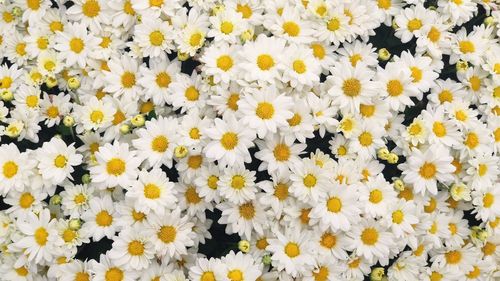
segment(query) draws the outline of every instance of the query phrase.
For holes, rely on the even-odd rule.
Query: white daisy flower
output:
[[[173,42],[174,32],[172,26],[167,22],[155,17],[149,16],[144,16],[140,24],[136,25],[134,29],[134,41],[138,44],[141,49],[142,56],[151,58],[158,57],[162,57],[165,52],[170,53],[173,48],[174,50]]]
[[[111,249],[107,254],[110,259],[118,266],[122,266],[126,269],[133,270],[139,270],[148,268],[154,256],[154,247],[146,233],[140,231],[136,226],[132,228],[126,229],[120,232],[119,236],[115,238]]]
[[[4,144],[0,146],[0,168],[1,166],[0,181],[2,182],[2,186],[0,190],[0,194],[4,196],[13,188],[19,191],[23,191],[24,187],[29,183],[29,178],[33,175],[35,166],[37,165],[37,162],[29,158],[28,152],[21,153],[16,145],[12,143],[8,144]]]
[[[99,241],[105,236],[110,239],[114,236],[116,228],[116,219],[114,216],[116,215],[112,200],[110,196],[106,196],[102,197],[96,197],[89,200],[89,209],[83,213],[81,217],[85,222],[81,228],[88,233],[91,233],[94,241]]]
[[[352,241],[349,246],[349,250],[353,250],[357,255],[365,257],[369,261],[378,262],[382,265],[388,264],[389,257],[394,245],[393,238],[394,238],[392,233],[388,231],[375,221],[371,219],[362,219],[360,223],[353,226],[352,231],[346,234],[352,239]]]
[[[243,167],[237,166],[236,167],[230,168],[221,175],[220,180],[220,195],[230,202],[236,204],[240,204],[246,202],[246,201],[255,199],[255,195],[257,191],[255,184],[255,172],[247,170]]]
[[[59,51],[60,59],[65,61],[67,67],[71,67],[77,65],[82,68],[87,64],[87,59],[92,50],[99,44],[99,40],[90,33],[88,33],[86,26],[80,23],[74,23],[72,24],[66,24],[63,32],[58,32],[55,39],[55,44],[54,48]]]
[[[242,237],[249,240],[252,238],[252,234],[255,233],[262,235],[267,223],[267,219],[265,211],[258,201],[259,200],[251,200],[238,204],[231,203],[227,202],[223,203],[217,207],[222,211],[221,217],[217,222],[226,225],[226,233],[231,234],[236,233]]]
[[[293,168],[290,177],[292,183],[289,190],[297,199],[305,203],[312,201],[313,202],[317,202],[326,196],[327,187],[331,182],[329,181],[327,172],[323,169],[316,165],[311,161],[304,161]]]
[[[74,166],[79,166],[82,162],[82,155],[76,154],[76,150],[74,147],[74,143],[68,146],[66,144],[62,139],[54,137],[49,142],[45,142],[41,148],[37,151],[39,163],[38,164],[38,168],[44,179],[52,181],[53,184],[59,184],[67,178],[72,179],[71,173],[74,171]]]

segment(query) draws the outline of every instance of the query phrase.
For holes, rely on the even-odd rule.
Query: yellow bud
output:
[[[12,92],[8,89],[5,89],[1,91],[0,95],[2,100],[7,102],[13,100],[14,96]]]
[[[71,230],[76,231],[80,229],[81,228],[81,224],[82,224],[80,219],[76,218],[74,219],[70,219],[69,224],[68,222],[69,227]]]
[[[80,86],[80,82],[78,78],[76,77],[72,77],[68,79],[68,85],[70,89],[75,90],[79,88]]]
[[[394,153],[390,153],[387,158],[387,161],[391,164],[395,164],[397,163],[399,159],[398,155]]]
[[[51,205],[60,205],[62,201],[62,197],[60,195],[56,194],[50,198],[49,203]]]
[[[225,10],[225,6],[223,5],[216,5],[212,8],[211,13],[212,16],[217,15]]]
[[[405,188],[404,182],[400,179],[395,179],[393,183],[395,189],[399,191],[403,191]]]
[[[175,147],[174,152],[175,157],[178,158],[185,158],[188,153],[188,149],[184,146],[180,145],[180,146]]]
[[[249,241],[245,240],[242,240],[238,242],[238,248],[241,252],[246,253],[248,253],[250,249],[250,245]]]
[[[131,119],[132,126],[133,124],[136,127],[140,127],[144,125],[145,123],[145,117],[143,115],[139,114],[135,116]]]
[[[252,40],[254,36],[254,31],[252,29],[248,29],[244,31],[240,36],[241,40],[243,43],[247,41]]]
[[[491,26],[495,24],[495,19],[491,16],[489,16],[484,19],[484,24],[487,26]]]
[[[470,201],[471,199],[470,192],[472,191],[464,184],[460,183],[456,184],[453,184],[450,189],[450,193],[453,199],[453,200],[458,201],[462,200],[466,201]]]
[[[188,53],[178,52],[178,56],[177,54],[179,60],[182,61],[186,61],[190,57]]]
[[[383,61],[386,61],[390,59],[391,55],[391,53],[385,48],[381,48],[383,49],[379,49],[378,54],[378,58]]]
[[[459,60],[456,64],[456,68],[457,72],[465,72],[468,68],[468,62],[466,61]]]
[[[385,274],[385,271],[383,267],[376,267],[371,271],[370,276],[370,280],[373,281],[381,281]]]
[[[119,129],[122,134],[128,134],[130,131],[130,126],[128,124],[125,124],[121,125]]]
[[[395,21],[393,20],[392,24],[392,28],[395,30],[399,28],[399,27]]]
[[[73,117],[69,115],[63,118],[63,124],[67,127],[72,127],[75,123],[75,121]]]
[[[13,6],[12,13],[13,15],[17,17],[21,16],[23,14],[23,10],[20,7],[16,6],[14,8]]]
[[[57,79],[54,77],[47,77],[45,81],[45,83],[48,88],[51,88],[55,87],[58,83]]]
[[[4,132],[5,134],[6,135],[11,138],[17,138],[20,134],[22,131],[24,127],[24,123],[23,123],[20,121],[15,121],[11,123],[6,127]]]
[[[388,149],[385,147],[378,149],[377,154],[378,158],[379,158],[383,160],[387,160],[388,157],[390,153]]]

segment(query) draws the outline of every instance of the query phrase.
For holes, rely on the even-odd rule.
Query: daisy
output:
[[[89,203],[93,195],[94,190],[93,186],[83,185],[66,185],[64,190],[59,194],[62,198],[62,209],[64,214],[73,217],[78,217],[85,211],[89,208]]]
[[[38,168],[44,179],[49,180],[54,184],[60,184],[64,179],[68,178],[72,180],[74,178],[70,175],[74,170],[73,166],[79,166],[82,162],[82,155],[76,154],[76,150],[74,147],[74,143],[68,146],[67,146],[65,142],[59,138],[52,138],[49,142],[45,142],[42,147],[38,151],[39,158]]]
[[[125,99],[130,100],[136,99],[142,92],[142,88],[139,86],[138,81],[140,79],[139,64],[137,60],[128,56],[115,57],[110,60],[108,64],[110,71],[106,74],[105,79],[107,83],[103,90],[110,93],[113,93],[115,97],[119,97],[123,95]]]
[[[395,35],[400,38],[402,43],[406,43],[410,41],[414,36],[419,37],[421,36],[421,30],[424,25],[426,25],[430,18],[429,14],[431,13],[422,5],[417,5],[409,8],[405,8],[399,15],[396,15],[394,21],[397,27]]]
[[[141,162],[141,161],[136,155],[136,150],[129,150],[129,145],[126,143],[115,142],[112,144],[107,143],[100,147],[98,152],[95,153],[97,164],[96,166],[90,167],[90,174],[93,182],[97,183],[101,189],[108,187],[113,187],[117,185],[124,187],[128,187],[132,181],[136,179],[138,173],[137,169]]]
[[[424,195],[427,189],[433,195],[437,194],[437,181],[444,183],[446,183],[452,180],[451,172],[455,170],[454,166],[451,163],[453,158],[446,153],[440,146],[432,146],[423,152],[417,149],[413,151],[412,155],[408,158],[406,163],[398,165],[398,169],[401,169],[403,174],[403,179],[405,182],[413,184],[415,192]]]
[[[28,214],[32,212],[36,213],[40,212],[43,208],[42,200],[43,200],[47,197],[46,193],[40,190],[26,190],[23,192],[10,191],[3,201],[10,206],[5,212],[12,215],[10,216],[20,217]]]
[[[360,127],[358,133],[352,136],[349,143],[349,150],[355,153],[358,153],[359,156],[369,157],[370,156],[375,157],[377,149],[384,146],[384,142],[381,138],[383,132],[381,128],[372,124],[370,121],[364,121]]]
[[[78,23],[66,25],[63,32],[58,32],[55,39],[55,44],[54,48],[59,51],[60,59],[65,61],[66,67],[71,67],[76,64],[82,68],[86,66],[88,56],[93,49],[99,44],[99,40],[90,33],[87,32],[87,29],[84,24]]]
[[[292,99],[283,94],[279,95],[276,88],[272,87],[246,94],[243,99],[239,103],[239,107],[240,113],[244,116],[240,119],[245,124],[256,131],[259,138],[264,138],[269,133],[276,133],[278,128],[281,126],[287,126],[287,120],[293,117],[293,114],[289,110],[292,105]]]
[[[289,176],[289,172],[281,174],[272,177],[272,181],[261,181],[257,183],[258,187],[262,189],[265,193],[260,198],[260,202],[265,206],[270,206],[276,218],[281,218],[281,217],[285,208],[292,204],[296,202],[289,192],[290,183]]]
[[[382,95],[386,99],[384,99],[389,105],[392,110],[403,111],[406,107],[415,105],[411,98],[412,97],[417,96],[418,91],[412,82],[411,72],[408,68],[404,68],[400,63],[388,63],[385,68],[385,69],[377,71],[377,75],[378,81],[385,86]]]
[[[262,34],[257,37],[255,41],[247,42],[243,47],[240,53],[240,57],[244,60],[238,64],[242,71],[245,80],[250,81],[268,82],[269,83],[273,82],[275,79],[279,79],[281,75],[279,68],[281,67],[281,57],[284,50],[286,40],[271,37],[267,37]]]
[[[165,164],[168,167],[172,167],[172,161],[174,148],[177,144],[179,137],[177,133],[178,121],[171,117],[160,117],[145,122],[145,128],[141,128],[135,131],[138,137],[137,139],[132,140],[132,144],[137,150],[143,159],[147,161],[148,165],[152,167],[158,167]]]
[[[36,0],[28,1],[18,0],[13,1],[19,6],[21,7],[24,12],[22,14],[22,21],[25,22],[29,22],[30,24],[34,24],[37,22],[45,15],[46,11],[50,6],[50,1],[44,0]]]
[[[136,25],[134,31],[134,41],[138,44],[141,49],[142,56],[147,56],[152,58],[157,57],[162,57],[165,52],[170,53],[173,48],[173,44],[172,40],[174,33],[172,26],[167,22],[163,21],[158,18],[152,17],[144,17],[140,24]]]
[[[349,30],[348,23],[349,25],[349,17],[344,13],[342,5],[339,5],[330,9],[325,17],[323,24],[318,26],[318,39],[322,41],[327,41],[337,46],[341,43],[345,42],[348,37],[352,36],[352,30]]]
[[[0,190],[0,195],[5,196],[13,188],[21,192],[29,181],[30,176],[32,176],[34,172],[33,168],[37,165],[37,162],[29,158],[28,152],[21,153],[16,145],[12,143],[9,144],[4,144],[0,146],[0,168],[1,166],[0,181],[2,182],[2,186]]]
[[[195,178],[195,183],[199,190],[200,196],[204,198],[205,201],[219,203],[221,200],[220,195],[219,188],[221,184],[220,179],[220,169],[214,164],[209,164],[206,166],[202,166],[200,173],[196,179]]]
[[[326,196],[327,187],[330,183],[327,172],[315,164],[311,161],[303,161],[302,163],[294,167],[290,176],[292,183],[289,190],[299,200],[303,202],[309,202],[310,199],[314,202],[318,202],[318,201]]]
[[[223,267],[220,260],[213,258],[208,259],[204,257],[196,259],[196,260],[189,269],[189,280],[197,281],[214,280],[224,280],[226,277]]]
[[[220,43],[217,43],[210,46],[205,49],[203,55],[200,59],[201,62],[203,62],[203,72],[213,77],[214,83],[218,84],[219,82],[228,83],[238,74],[238,70],[236,66],[240,58],[235,55],[239,52],[239,48],[235,45],[230,45],[224,42]]]
[[[301,19],[300,10],[291,6],[286,6],[277,17],[271,17],[266,21],[264,21],[264,25],[269,27],[268,28],[275,36],[283,38],[289,42],[299,44],[308,43],[312,41],[313,37],[312,35],[314,30],[311,27],[311,22]]]
[[[347,234],[352,240],[352,242],[349,246],[349,250],[353,250],[357,255],[362,256],[369,261],[378,262],[382,265],[387,264],[389,255],[394,245],[392,233],[388,231],[373,220],[369,219],[362,219],[360,223],[354,226],[352,230]]]
[[[460,134],[457,127],[446,118],[444,111],[444,107],[439,107],[433,108],[429,105],[426,110],[423,110],[421,115],[423,118],[424,123],[428,124],[428,130],[430,133],[428,137],[428,140],[430,144],[439,143],[446,145],[444,146],[450,147],[458,145],[459,143]]]
[[[311,211],[310,216],[312,218],[318,219],[320,228],[323,231],[330,229],[333,231],[349,231],[352,225],[356,223],[360,218],[361,210],[359,205],[355,199],[358,195],[358,190],[354,187],[349,187],[345,185],[340,185],[330,188],[326,193],[326,197],[319,200],[317,205],[316,203]]]
[[[174,110],[181,108],[181,113],[192,110],[201,109],[205,102],[206,96],[206,92],[202,88],[202,79],[201,75],[198,75],[196,71],[193,71],[191,76],[184,74],[177,74],[176,82],[172,83],[172,95],[167,102],[173,105]]]
[[[220,177],[220,195],[225,198],[229,201],[236,204],[240,204],[249,200],[255,199],[255,194],[257,190],[255,186],[255,172],[247,170],[242,167],[235,167],[230,169],[224,174]]]
[[[365,104],[369,102],[371,97],[375,95],[375,91],[378,87],[378,84],[370,80],[374,74],[372,71],[363,64],[358,64],[354,67],[345,60],[340,60],[342,61],[331,69],[332,76],[329,76],[332,86],[328,91],[328,93],[333,99],[332,104],[337,105],[342,109],[346,110],[349,112],[354,113],[361,103]]]
[[[378,63],[377,55],[375,51],[376,50],[371,43],[366,43],[359,41],[355,41],[353,42],[344,44],[341,48],[336,51],[340,57],[347,58],[354,68],[359,62],[363,63],[369,67],[376,66]]]
[[[135,200],[134,206],[137,211],[148,214],[151,210],[158,214],[164,214],[165,210],[171,208],[176,205],[177,200],[175,197],[176,191],[174,188],[174,183],[170,182],[165,173],[159,169],[155,168],[150,171],[143,170],[139,172],[138,180],[133,183],[125,196]]]
[[[218,161],[221,166],[234,165],[241,166],[245,163],[248,163],[252,160],[248,149],[254,145],[252,141],[255,137],[255,133],[244,126],[239,125],[235,116],[231,114],[225,114],[222,119],[218,118],[214,118],[214,126],[209,127],[202,131],[207,137],[211,139],[204,149],[205,155],[209,158]]]
[[[99,241],[105,236],[110,239],[114,236],[116,228],[115,215],[115,211],[112,200],[110,196],[103,197],[96,197],[89,200],[89,209],[83,213],[81,217],[85,222],[82,227],[82,230],[92,234],[93,241]]]
[[[279,129],[281,133],[284,137],[286,141],[294,141],[296,138],[300,143],[305,143],[307,138],[314,138],[314,131],[313,120],[309,106],[307,102],[297,97],[294,97],[293,106],[289,109],[293,114],[292,118],[287,119],[288,127],[283,127]]]
[[[230,202],[222,203],[218,207],[222,212],[221,217],[218,221],[218,223],[226,225],[226,233],[231,234],[236,233],[245,239],[251,240],[252,234],[255,233],[262,235],[267,224],[266,221],[267,220],[265,211],[258,201],[259,200],[250,200],[240,204],[228,203]]]
[[[178,196],[179,201],[179,205],[181,209],[186,210],[188,215],[192,217],[196,216],[197,217],[202,220],[206,220],[205,211],[208,210],[213,210],[213,206],[205,201],[201,198],[196,186],[191,183],[181,183],[176,185],[176,189],[180,196]]]
[[[463,154],[472,156],[484,154],[490,154],[491,150],[492,139],[491,135],[482,123],[476,123],[475,125],[468,128],[462,132],[463,139],[461,141],[457,146],[457,147],[461,152]]]
[[[290,82],[290,86],[299,90],[305,87],[308,88],[312,87],[319,82],[321,70],[320,66],[314,56],[312,49],[304,47],[299,47],[296,45],[291,45],[287,50],[285,56],[287,58],[284,62],[283,82]]]
[[[176,60],[169,61],[167,56],[163,55],[155,58],[150,58],[149,63],[149,68],[146,68],[145,65],[141,65],[139,70],[143,75],[138,79],[138,83],[144,88],[145,92],[144,97],[148,99],[152,98],[154,103],[157,105],[161,105],[170,100],[172,82],[175,82],[177,75],[180,71],[180,62]]]
[[[101,25],[108,24],[110,23],[110,12],[106,2],[99,0],[76,0],[73,6],[70,7],[66,12],[70,20],[79,22],[85,25],[90,27],[91,30],[97,30],[101,28]]]
[[[89,279],[93,277],[92,272],[90,272],[90,266],[89,262],[85,261],[83,262],[79,260],[73,260],[65,264],[61,265],[61,269],[62,275],[61,273],[60,279],[61,281],[84,280],[91,280]]]
[[[326,42],[320,41],[316,42],[314,42],[310,43],[309,47],[311,48],[314,57],[320,65],[321,67],[321,71],[323,74],[327,74],[329,69],[335,64],[335,61],[332,55],[335,49],[335,47]]]
[[[53,127],[55,125],[59,125],[62,118],[60,117],[67,115],[70,111],[72,105],[70,102],[71,96],[63,93],[59,93],[58,95],[49,95],[46,93],[44,93],[43,98],[40,102],[41,113],[45,120],[44,124],[49,127]]]
[[[474,260],[478,260],[480,252],[476,250],[474,250],[473,245],[469,243],[464,246],[460,248],[445,248],[439,251],[435,256],[431,257],[431,261],[436,263],[440,267],[452,271],[464,272],[468,272],[474,269],[472,264]]]
[[[392,204],[388,206],[387,213],[391,215],[382,217],[382,222],[388,227],[390,227],[391,231],[395,237],[399,238],[404,237],[408,234],[414,233],[413,225],[417,224],[419,220],[417,216],[417,208],[413,202],[406,202],[405,200],[399,199]]]
[[[256,158],[262,161],[262,162],[258,169],[261,170],[267,170],[271,174],[275,173],[282,174],[288,172],[292,166],[299,164],[300,160],[299,155],[302,154],[307,145],[303,144],[294,144],[292,139],[287,140],[275,135],[272,137],[268,137],[265,142],[258,143],[260,150],[254,154]]]
[[[262,273],[259,267],[259,265],[255,263],[251,256],[243,254],[241,251],[236,254],[231,250],[227,255],[221,258],[221,262],[224,266],[224,268],[226,275],[229,280],[256,280]]]
[[[472,191],[472,202],[474,206],[473,214],[474,213],[476,214],[476,218],[480,219],[484,221],[490,221],[500,216],[500,191],[498,188],[499,184],[497,183],[494,185],[486,186],[479,190]]]
[[[484,155],[479,155],[469,160],[470,167],[466,171],[467,175],[462,179],[466,182],[469,183],[472,188],[477,189],[481,189],[491,185],[498,181],[497,179],[499,173],[498,162],[499,164],[498,157]]]
[[[377,177],[370,177],[364,184],[360,186],[360,195],[359,199],[364,206],[365,210],[365,213],[374,218],[377,217],[381,217],[387,213],[389,207],[395,203],[396,199],[396,193],[393,188],[393,186],[388,183],[380,173]]]
[[[308,241],[309,237],[309,232],[299,232],[289,229],[284,235],[277,231],[276,234],[276,238],[268,240],[269,245],[267,248],[272,254],[271,258],[272,260],[272,265],[279,270],[285,270],[286,273],[295,278],[296,277],[310,269],[314,266],[314,260],[312,257],[312,248],[311,241]]]
[[[229,9],[221,12],[209,18],[209,20],[212,26],[207,35],[209,37],[213,37],[215,42],[224,41],[232,44],[236,43],[238,38],[241,34],[247,27],[246,23],[243,19],[242,14],[234,10]]]
[[[432,81],[434,81],[440,76],[436,71],[432,65],[432,59],[426,56],[417,55],[413,55],[409,52],[403,51],[400,57],[394,57],[394,62],[400,62],[406,67],[410,69],[411,73],[412,81],[415,87],[417,87],[420,93],[424,92],[428,91],[432,85]],[[420,94],[416,98],[421,99]]]
[[[122,266],[126,269],[135,270],[139,270],[147,268],[150,264],[154,256],[154,252],[153,245],[146,233],[142,232],[136,227],[134,228],[126,229],[120,232],[119,236],[114,241],[111,249],[107,254],[112,261],[118,266]]]
[[[476,29],[472,32],[468,34],[465,28],[461,28],[453,36],[451,45],[452,53],[450,57],[450,63],[455,63],[459,60],[470,62],[475,65],[482,63],[482,56],[479,54],[483,54],[486,50],[487,42],[481,35]]]
[[[99,262],[95,260],[90,261],[91,268],[91,272],[94,274],[93,278],[97,280],[106,280],[106,278],[110,280],[132,281],[136,280],[139,275],[135,270],[126,270],[124,266],[118,266],[114,260],[110,259],[109,255],[101,254],[99,257]]]
[[[41,261],[50,262],[52,261],[55,248],[55,244],[59,238],[60,239],[54,226],[56,222],[55,220],[51,220],[50,213],[46,208],[40,212],[39,217],[33,213],[29,213],[23,220],[17,220],[17,228],[23,236],[20,240],[16,241],[12,246],[22,248],[29,261],[34,261],[39,264]]]

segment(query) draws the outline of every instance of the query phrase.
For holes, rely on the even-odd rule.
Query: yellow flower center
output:
[[[82,13],[86,16],[90,18],[93,18],[100,14],[99,13],[101,9],[98,1],[94,0],[87,0],[82,6]]]
[[[257,64],[260,69],[264,71],[266,71],[272,68],[275,64],[274,60],[270,55],[266,54],[262,54],[257,57]]]
[[[176,228],[170,225],[166,226],[162,226],[157,234],[158,238],[163,242],[167,244],[170,243],[171,243],[176,240],[175,239],[177,234],[177,232]]]
[[[103,227],[109,226],[111,225],[113,221],[113,217],[110,215],[108,211],[104,210],[103,210],[96,214],[95,220],[97,225]]]
[[[275,110],[273,104],[272,104],[268,102],[260,102],[257,107],[256,110],[256,115],[260,118],[265,120],[270,119],[274,116]]]
[[[194,156],[190,156],[187,161],[188,167],[191,169],[196,169],[200,168],[202,163],[203,159],[201,155],[192,155]]]
[[[326,53],[326,52],[324,48],[321,44],[317,43],[313,43],[315,44],[311,44],[311,46],[310,46],[313,52],[313,56],[318,59],[321,60],[325,57]]]
[[[213,175],[212,175],[210,176],[209,176],[207,180],[207,184],[211,189],[216,190],[218,186],[218,184],[219,178],[217,176]]]
[[[162,32],[158,30],[154,30],[156,31],[151,32],[149,36],[150,44],[154,46],[161,46],[163,43],[165,38]]]
[[[340,27],[340,22],[338,18],[331,18],[327,23],[327,29],[332,32],[337,31]]]
[[[155,80],[158,86],[164,88],[168,87],[171,82],[171,78],[169,74],[165,72],[162,72],[158,73]]]
[[[13,161],[9,161],[5,162],[2,168],[2,171],[5,178],[9,179],[15,176],[18,172],[18,165]]]
[[[460,251],[456,250],[448,252],[445,255],[446,262],[449,264],[456,264],[460,262],[462,258],[462,254]]]
[[[32,10],[38,10],[40,8],[41,4],[41,0],[27,0],[26,3],[27,3],[27,7]]]
[[[401,210],[397,210],[392,213],[392,219],[393,223],[400,224],[403,222],[404,218],[404,214]]]
[[[208,272],[204,272],[201,276],[200,281],[214,281],[216,280],[215,277],[214,273],[210,271],[206,271]]]
[[[105,281],[122,281],[124,277],[124,274],[122,270],[118,268],[114,267],[108,269],[105,274]]]
[[[296,23],[292,21],[288,21],[283,23],[282,27],[285,33],[292,37],[295,37],[299,35],[300,33],[300,26]]]
[[[163,135],[159,135],[152,140],[151,145],[151,149],[156,152],[161,153],[165,152],[168,149],[169,145],[169,140]]]
[[[238,94],[234,93],[236,94],[231,94],[228,98],[226,104],[230,110],[236,111],[238,110],[238,106],[237,102],[238,102],[240,98],[239,94]]]
[[[157,185],[150,183],[151,184],[146,184],[144,187],[144,196],[149,199],[156,199],[160,197],[161,191],[160,187],[157,186]]]
[[[22,194],[19,199],[19,204],[21,208],[26,209],[30,207],[35,200],[31,193],[27,192],[26,192]]]
[[[45,246],[48,240],[48,235],[49,235],[46,229],[42,227],[39,228],[34,231],[34,238],[36,242],[39,246]]]
[[[243,272],[237,269],[233,270],[231,270],[227,273],[227,277],[232,281],[240,281],[244,280],[243,273]]]
[[[351,79],[347,79],[343,82],[342,89],[344,94],[349,97],[355,97],[359,95],[361,91],[361,84],[359,80],[355,78],[349,78]]]
[[[161,7],[163,5],[164,1],[165,0],[149,0],[150,7]]]
[[[300,249],[297,243],[292,242],[288,242],[285,246],[285,248],[284,250],[286,255],[291,258],[294,258],[300,255]]]
[[[464,142],[464,143],[469,149],[473,149],[477,147],[479,144],[479,139],[476,133],[472,132],[471,132],[469,133],[468,133]]]
[[[320,242],[321,245],[326,248],[331,249],[336,246],[336,236],[333,234],[329,232],[325,232],[327,233],[322,234]]]
[[[135,15],[135,10],[134,10],[130,0],[128,0],[124,2],[123,9],[124,12],[129,15]]]
[[[475,45],[470,41],[460,41],[459,44],[459,48],[461,52],[465,54],[474,52],[475,50]]]
[[[187,202],[191,204],[196,204],[200,202],[201,200],[195,188],[196,187],[191,186],[189,187],[188,187],[185,193],[185,197]]]
[[[73,281],[89,281],[90,279],[90,277],[88,273],[84,272],[77,272],[75,276],[75,280]]]
[[[410,67],[411,73],[412,78],[414,83],[418,83],[422,78],[423,77],[423,73],[422,70],[417,67]]]
[[[247,220],[251,220],[255,215],[255,210],[254,206],[252,202],[248,202],[239,206],[239,210],[240,216]]]
[[[296,73],[301,74],[302,74],[307,71],[307,67],[303,60],[295,60],[293,63],[293,69]]]
[[[288,192],[289,186],[283,183],[279,183],[275,186],[274,195],[277,199],[278,197],[278,200],[282,201],[288,198],[289,190]]]
[[[341,211],[342,207],[342,201],[337,197],[332,197],[328,199],[326,203],[328,211],[330,212],[337,213]]]
[[[379,189],[375,189],[371,191],[369,195],[369,201],[372,203],[376,204],[380,203],[383,199],[383,194]]]
[[[111,175],[118,176],[124,173],[126,168],[126,164],[125,163],[122,159],[118,158],[112,158],[112,159],[108,161],[106,167],[107,173]]]
[[[238,135],[232,132],[227,132],[222,135],[220,142],[224,149],[228,150],[232,150],[237,146],[238,142]]]
[[[123,87],[126,88],[132,88],[136,83],[136,77],[134,73],[127,71],[126,71],[122,74],[121,78],[121,82]]]
[[[359,135],[358,139],[361,145],[367,147],[365,146],[370,146],[373,142],[373,138],[370,132],[364,132]]]
[[[64,241],[64,242],[68,243],[73,241],[77,236],[77,233],[74,231],[70,229],[65,229],[63,232],[62,237]]]
[[[442,137],[446,136],[447,131],[446,128],[442,122],[434,122],[433,125],[433,131],[436,136],[441,138]]]
[[[389,95],[389,96],[394,97],[400,96],[403,92],[403,87],[402,83],[398,80],[390,80],[387,84],[387,91]]]
[[[361,234],[361,239],[364,244],[367,245],[371,246],[377,243],[379,236],[379,235],[378,231],[374,228],[369,227],[369,228],[364,229]]]
[[[483,207],[486,208],[490,208],[493,204],[495,202],[495,198],[493,194],[489,193],[486,193],[483,197]]]
[[[87,198],[86,197],[83,193],[80,193],[76,195],[73,200],[75,204],[80,205],[86,202]]]
[[[378,0],[378,7],[382,9],[387,10],[392,6],[391,0]]]
[[[62,168],[66,167],[67,162],[67,158],[63,155],[60,154],[56,156],[54,160],[54,165],[58,168]]]
[[[287,119],[288,124],[292,127],[299,125],[301,123],[302,119],[301,115],[297,113],[296,113],[291,117],[293,118]]]
[[[303,179],[303,184],[308,188],[312,188],[316,185],[317,181],[316,177],[315,176],[311,174],[307,174]]]
[[[70,41],[70,48],[73,52],[78,54],[82,52],[85,46],[85,45],[82,39],[78,38],[72,38]]]
[[[479,164],[478,167],[478,172],[479,176],[483,176],[487,173],[488,169],[488,166],[485,164]]]
[[[265,250],[268,245],[269,245],[266,238],[260,238],[262,239],[258,239],[256,243],[256,247],[261,250]]]
[[[189,86],[185,91],[185,96],[188,101],[195,101],[199,99],[199,91],[193,86]]]
[[[443,276],[443,275],[435,271],[433,271],[430,276],[430,281],[438,281],[442,280]]]
[[[441,37],[441,33],[437,28],[433,27],[432,26],[427,35],[427,37],[430,41],[434,43],[438,41],[439,41],[440,37]]]
[[[218,68],[224,71],[227,71],[232,68],[233,64],[233,59],[228,55],[223,55],[219,57],[216,62]]]
[[[195,32],[197,33],[194,33],[190,36],[189,43],[192,46],[190,47],[195,47],[201,45],[203,41],[204,37],[203,36],[200,32]]]
[[[410,32],[413,32],[420,29],[422,26],[422,21],[420,19],[416,18],[415,18],[407,22],[407,27]]]
[[[287,161],[289,158],[291,153],[290,152],[290,148],[285,144],[277,144],[273,151],[274,156],[277,161]]]
[[[419,174],[425,179],[431,179],[435,177],[437,170],[435,164],[429,162],[425,162],[420,168],[419,170]]]

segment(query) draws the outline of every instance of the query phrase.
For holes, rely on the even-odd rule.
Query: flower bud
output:
[[[48,88],[52,88],[56,86],[58,83],[57,79],[54,77],[48,77],[45,79],[45,83]]]
[[[456,68],[457,72],[463,72],[467,70],[468,68],[468,62],[466,61],[459,60],[456,64]]]
[[[394,153],[390,153],[387,157],[387,161],[391,164],[396,164],[399,160],[399,159],[398,155]]]
[[[73,117],[69,115],[68,115],[63,118],[63,124],[67,127],[72,127],[75,123],[75,121]]]
[[[7,102],[13,100],[14,96],[12,92],[8,89],[5,89],[1,91],[0,94],[2,100]]]
[[[76,231],[80,229],[82,225],[82,221],[80,219],[76,218],[72,219],[70,219],[68,224],[70,229],[74,231]]]
[[[265,265],[270,265],[272,261],[271,256],[268,254],[267,254],[263,256],[262,259],[262,263]]]
[[[80,86],[80,80],[76,77],[72,77],[68,79],[68,85],[70,89],[75,90],[79,88]]]
[[[128,134],[130,131],[130,126],[128,124],[125,124],[121,125],[119,129],[122,134]]]
[[[20,134],[22,131],[24,127],[24,123],[23,123],[20,121],[14,121],[8,125],[5,129],[4,134],[11,138],[17,138]]]
[[[180,146],[175,147],[174,152],[175,157],[180,158],[185,158],[188,153],[188,149],[184,146],[180,145]]]
[[[92,181],[91,180],[90,174],[84,174],[81,179],[82,183],[84,184],[88,184]]]
[[[190,57],[188,53],[186,53],[178,52],[177,56],[178,56],[179,61],[186,61]]]
[[[378,54],[378,58],[383,61],[386,61],[390,59],[391,55],[391,53],[385,48],[381,48],[383,49],[379,49]]]
[[[399,191],[403,191],[405,188],[404,182],[400,179],[395,179],[393,182],[394,188]]]
[[[378,149],[377,154],[378,158],[379,158],[383,160],[387,160],[388,157],[390,153],[388,149],[385,147]]]
[[[62,201],[62,197],[60,195],[56,194],[54,195],[50,198],[49,203],[51,205],[60,205]]]
[[[246,253],[248,253],[250,249],[250,245],[249,241],[245,240],[242,240],[238,242],[238,248],[241,252]]]
[[[140,127],[144,125],[145,123],[145,117],[143,115],[139,114],[135,116],[131,119],[132,126],[133,124],[136,127]]]
[[[495,19],[491,16],[489,16],[485,18],[484,21],[483,21],[486,26],[491,26],[495,24]]]
[[[13,6],[12,13],[13,15],[17,17],[21,16],[23,14],[23,10],[20,7],[16,6],[14,8]]]
[[[466,201],[470,201],[471,199],[471,194],[470,196],[471,191],[469,187],[462,183],[456,183],[452,185],[450,189],[450,193],[453,199],[453,200],[458,201],[462,200]]]
[[[240,36],[241,40],[243,43],[247,41],[252,40],[254,36],[254,31],[252,29],[248,29],[244,31]]]
[[[385,274],[385,271],[383,267],[374,267],[370,274],[370,280],[373,281],[381,281]]]

